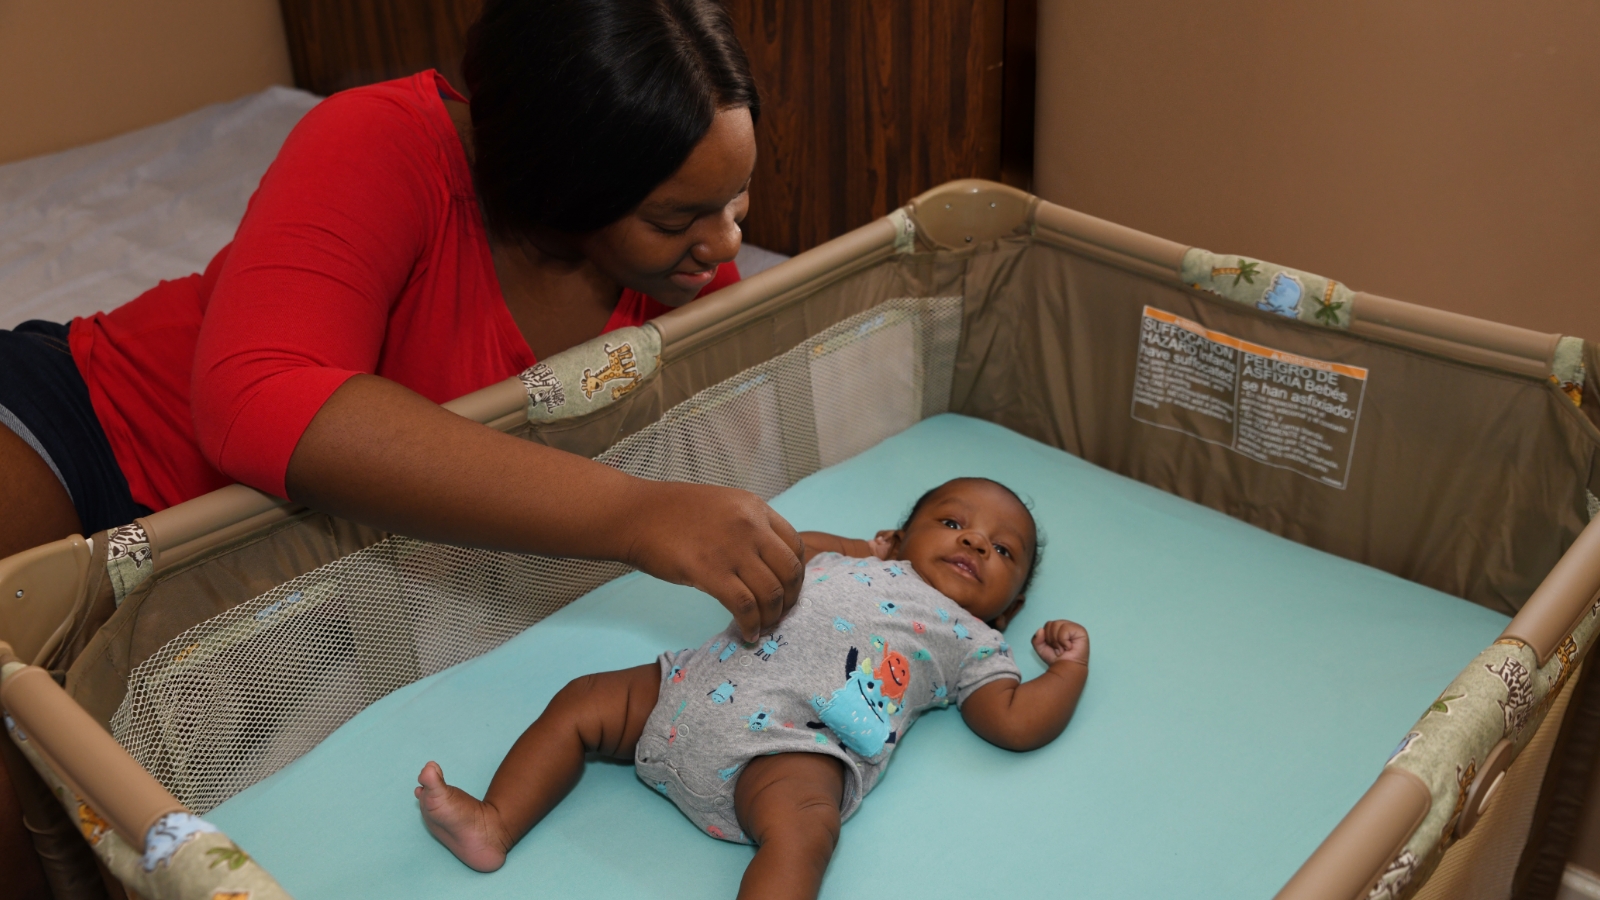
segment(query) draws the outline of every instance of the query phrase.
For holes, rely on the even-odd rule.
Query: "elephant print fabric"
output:
[[[1297,317],[1300,300],[1303,294],[1303,286],[1297,277],[1285,272],[1279,272],[1274,274],[1266,290],[1257,304],[1257,308],[1264,311],[1291,318]]]
[[[636,772],[645,783],[674,802],[703,833],[746,844],[732,807],[738,773],[750,759],[779,752],[815,752],[842,760],[847,781],[841,815],[850,817],[873,786],[921,713],[963,703],[976,689],[996,679],[1021,679],[1004,637],[925,583],[908,564],[821,554],[808,565],[799,601],[774,631],[746,644],[732,626],[697,647],[660,656],[662,682],[658,700],[636,748]]]

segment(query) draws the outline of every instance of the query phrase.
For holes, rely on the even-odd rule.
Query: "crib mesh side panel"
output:
[[[628,571],[621,564],[476,550],[394,536],[285,583],[181,633],[130,674],[126,696],[110,722],[115,738],[186,806],[203,814],[303,754],[360,710],[399,687],[490,650],[579,596]],[[700,392],[597,457],[608,464],[639,476],[739,487],[768,499],[820,468],[845,459],[947,407],[961,324],[961,297],[891,300],[843,321],[779,356]]]

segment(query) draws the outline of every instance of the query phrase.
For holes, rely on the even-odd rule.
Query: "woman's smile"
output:
[[[671,281],[677,286],[686,290],[697,291],[710,283],[716,273],[717,269],[713,267],[695,272],[687,272],[675,271],[669,276]]]

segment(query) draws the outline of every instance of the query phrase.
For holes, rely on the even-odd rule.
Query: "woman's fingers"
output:
[[[761,616],[759,603],[756,596],[742,580],[736,577],[729,577],[716,586],[700,588],[710,594],[732,614],[736,627],[745,642],[754,641],[759,634],[761,625]]]
[[[762,563],[731,575],[701,589],[715,597],[733,616],[738,630],[745,642],[755,641],[760,634],[776,626],[786,612],[784,586],[772,571]]]
[[[798,598],[803,544],[795,529],[758,497],[748,492],[726,488],[676,483],[656,483],[650,518],[640,524],[630,562],[654,576],[703,589],[729,610],[746,640],[754,640],[763,630],[775,626]]]
[[[804,547],[799,532],[779,514],[763,503],[770,527],[783,543],[797,559],[803,554]]]
[[[804,550],[800,537],[790,524],[775,512],[769,512],[770,533],[758,537],[760,543],[759,554],[766,571],[776,584],[771,607],[763,607],[763,622],[769,627],[776,624],[798,600],[804,569],[802,561]]]
[[[755,600],[756,614],[753,621],[747,625],[741,622],[741,630],[746,641],[756,640],[760,633],[774,627],[785,613],[784,601],[785,597],[784,586],[770,568],[763,563],[742,574],[741,580]]]

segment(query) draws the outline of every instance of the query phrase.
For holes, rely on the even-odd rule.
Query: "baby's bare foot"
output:
[[[445,783],[441,767],[435,762],[429,761],[418,776],[419,785],[413,793],[419,799],[424,823],[432,835],[468,866],[480,872],[492,872],[503,866],[507,851],[494,809],[461,790]]]

